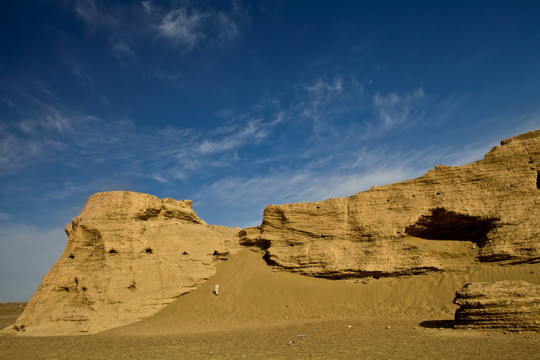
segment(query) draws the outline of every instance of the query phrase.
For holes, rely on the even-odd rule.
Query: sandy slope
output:
[[[5,336],[0,338],[0,358],[73,359],[141,359],[145,358],[166,359],[214,358],[221,359],[255,358],[262,359],[389,359],[471,358],[476,359],[540,359],[540,333],[508,334],[451,329],[448,320],[452,319],[455,306],[451,303],[456,290],[469,281],[492,281],[504,279],[520,279],[539,284],[540,264],[504,266],[482,264],[471,268],[469,272],[423,275],[397,279],[375,279],[352,281],[335,281],[311,278],[284,272],[275,272],[263,262],[261,252],[246,250],[218,265],[217,273],[197,290],[181,297],[155,315],[142,321],[93,336],[44,337],[38,338]],[[220,296],[213,295],[214,284],[220,284]]]
[[[284,324],[298,321],[352,319],[374,316],[381,318],[410,317],[425,319],[451,319],[457,306],[452,304],[454,293],[466,283],[473,281],[490,281],[519,279],[540,284],[540,264],[505,266],[483,264],[472,267],[468,273],[447,273],[420,275],[404,278],[390,278],[338,281],[307,277],[286,272],[276,272],[263,261],[261,253],[245,250],[233,258],[218,265],[217,274],[195,291],[183,296],[150,318],[112,331],[115,334],[174,334],[234,329],[273,324]],[[215,283],[220,285],[220,296],[213,295]]]

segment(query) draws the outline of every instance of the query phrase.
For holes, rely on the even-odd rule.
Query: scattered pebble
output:
[[[386,329],[390,329],[391,327],[390,326],[386,326]]]
[[[352,325],[349,325],[346,327],[351,328],[352,328]]]

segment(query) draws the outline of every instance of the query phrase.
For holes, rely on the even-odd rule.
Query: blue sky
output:
[[[540,127],[540,1],[132,1],[64,0],[22,1],[2,0],[0,8],[0,301],[28,300],[65,247],[67,238],[62,229],[80,212],[87,198],[98,191],[129,190],[178,199],[193,199],[196,212],[210,224],[246,227],[260,224],[265,205],[316,200],[349,195],[376,186],[416,177],[438,164],[460,165],[479,159],[502,139]]]

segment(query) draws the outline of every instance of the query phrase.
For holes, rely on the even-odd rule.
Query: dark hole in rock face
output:
[[[150,254],[154,253],[153,252],[153,249],[151,248],[146,248],[145,251],[145,253]]]
[[[87,288],[83,286],[82,289],[84,291],[88,290],[87,289]]]
[[[471,241],[475,243],[479,246],[483,246],[487,240],[487,234],[496,227],[495,222],[500,219],[494,218],[486,218],[461,214],[447,210],[443,208],[436,208],[431,210],[431,214],[421,216],[416,223],[409,226],[405,229],[405,233],[409,235],[425,239],[434,240],[456,240]]]
[[[537,189],[540,189],[540,171],[537,172],[537,176],[536,185]]]
[[[107,252],[110,254],[117,254],[117,251],[115,249],[111,249]]]
[[[72,254],[71,253],[68,257],[71,259],[74,259],[76,257]]]
[[[188,255],[188,252],[185,251],[181,254],[184,255]]]
[[[229,258],[230,252],[226,251],[222,251],[214,250],[213,254],[212,255],[216,258],[214,259],[225,260]]]

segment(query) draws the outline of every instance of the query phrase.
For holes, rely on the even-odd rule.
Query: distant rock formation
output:
[[[455,315],[455,328],[488,329],[498,329],[508,331],[540,331],[540,285],[536,285],[523,281],[500,281],[493,283],[482,282],[466,284],[460,291],[456,292],[454,303],[460,306]]]
[[[540,129],[503,141],[486,155],[484,159],[471,164],[455,167],[439,166],[416,179],[379,187],[345,198],[336,198],[319,202],[271,205],[265,209],[261,227],[246,229],[241,235],[243,244],[256,244],[266,250],[266,258],[269,263],[287,270],[307,275],[330,278],[409,275],[434,271],[457,270],[477,261],[490,262],[540,262]]]
[[[540,261],[540,129],[502,141],[481,160],[471,164],[457,167],[439,166],[416,179],[379,187],[348,197],[316,202],[267,206],[261,226],[242,230],[208,225],[193,211],[191,201],[162,200],[150,195],[128,192],[99,193],[91,197],[81,214],[66,228],[69,239],[65,252],[43,281],[12,331],[22,334],[51,335],[95,332],[129,323],[153,314],[179,296],[192,290],[214,274],[216,262],[236,253],[240,246],[256,246],[266,250],[266,262],[285,270],[307,275],[334,279],[354,277],[411,275],[435,271],[463,270],[475,262],[519,263]]]
[[[130,192],[105,192],[91,196],[83,210],[66,228],[69,239],[63,255],[44,279],[23,313],[15,323],[14,330],[32,335],[53,335],[95,332],[123,325],[151,315],[181,295],[194,289],[215,273],[215,263],[238,251],[238,229],[207,225],[194,211],[191,201],[162,200],[150,195]]]

